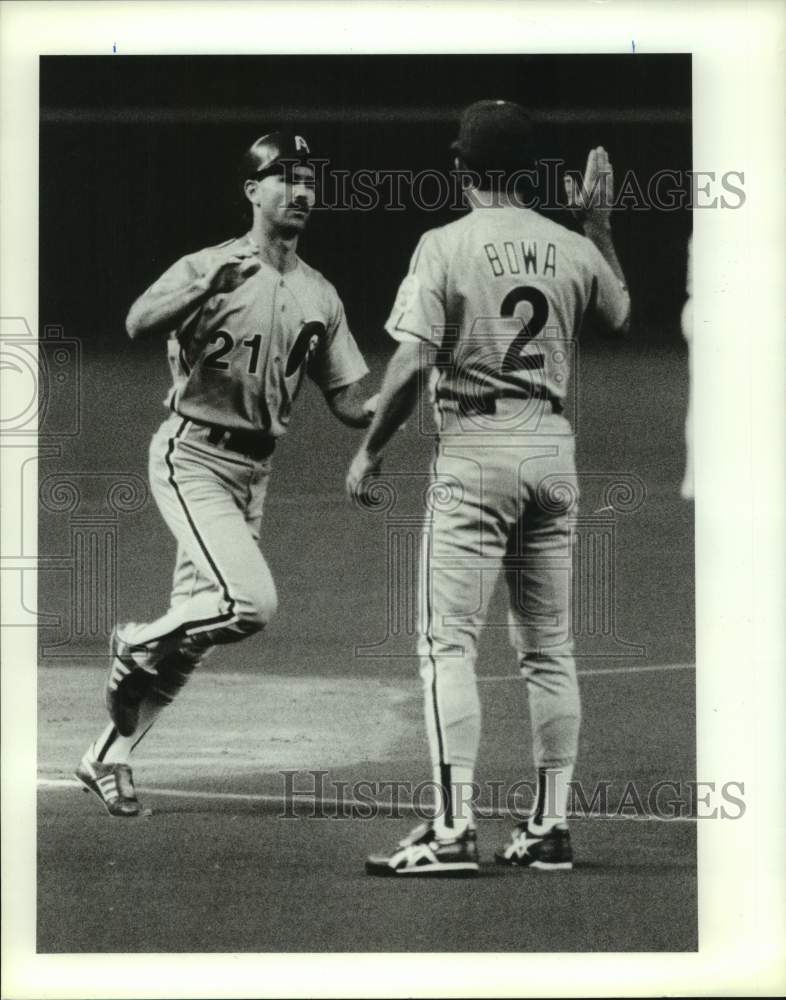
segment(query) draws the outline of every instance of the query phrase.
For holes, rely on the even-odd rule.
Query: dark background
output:
[[[259,135],[288,122],[304,133],[315,156],[327,158],[337,170],[451,169],[450,148],[462,106],[481,97],[505,97],[527,105],[537,122],[541,155],[564,159],[568,168],[583,169],[589,147],[601,144],[609,150],[618,180],[633,169],[643,186],[658,169],[691,170],[690,55],[606,56],[428,55],[422,56],[44,57],[41,62],[40,103],[41,322],[61,325],[85,344],[118,344],[123,338],[123,319],[132,300],[177,257],[245,231],[234,188],[234,172],[240,155]],[[303,257],[336,284],[357,338],[365,349],[388,346],[382,326],[419,234],[458,216],[454,209],[426,213],[407,204],[406,211],[322,212],[315,215],[300,246]],[[685,240],[690,227],[689,209],[674,211],[621,211],[615,225],[619,254],[632,291],[638,337],[648,343],[674,344],[680,339],[676,322],[684,297]],[[568,214],[556,212],[556,220],[572,224]]]

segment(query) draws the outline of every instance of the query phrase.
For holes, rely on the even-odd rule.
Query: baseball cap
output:
[[[461,115],[458,138],[451,144],[451,150],[461,156],[469,166],[479,169],[509,171],[523,168],[533,161],[533,123],[523,107],[516,103],[504,100],[480,100],[468,106]]]
[[[285,130],[278,130],[262,136],[255,141],[243,156],[241,163],[241,180],[255,179],[299,165],[308,166],[311,155],[310,147],[304,136]]]

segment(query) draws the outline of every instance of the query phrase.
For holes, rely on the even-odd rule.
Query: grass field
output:
[[[39,606],[61,611],[64,625],[41,631],[39,742],[39,952],[419,951],[683,951],[697,948],[695,821],[594,817],[573,822],[577,869],[564,876],[497,870],[487,862],[510,822],[500,813],[479,822],[483,875],[473,882],[393,885],[363,876],[363,857],[406,832],[412,817],[347,818],[335,813],[336,782],[425,779],[428,775],[413,641],[400,635],[393,657],[355,656],[355,646],[378,643],[386,633],[385,525],[378,515],[354,513],[342,495],[343,475],[356,437],[333,422],[316,393],[308,392],[300,401],[294,427],[277,454],[261,544],[278,584],[281,610],[265,636],[216,652],[139,749],[134,772],[149,815],[134,821],[114,821],[69,779],[78,758],[104,721],[101,699],[105,654],[104,636],[69,636],[69,596],[62,570],[41,574]],[[643,352],[632,346],[619,352],[598,346],[581,357],[578,410],[579,466],[595,474],[631,473],[643,481],[647,495],[640,509],[615,519],[614,636],[601,643],[579,636],[584,722],[577,778],[587,787],[602,780],[612,784],[612,800],[629,780],[646,789],[662,778],[683,783],[695,777],[692,507],[679,499],[686,360],[678,351]],[[121,345],[116,353],[87,355],[82,382],[83,431],[56,460],[42,460],[41,477],[78,472],[145,473],[147,439],[164,412],[157,407],[167,387],[163,356]],[[512,783],[531,776],[529,730],[523,685],[516,679],[504,629],[491,627],[482,635],[480,670],[484,723],[478,778]],[[118,521],[116,599],[119,620],[153,618],[166,600],[175,547],[150,500]],[[283,819],[284,770],[326,770],[325,818],[310,818],[307,801]],[[387,468],[424,471],[431,444],[410,428],[390,451]],[[44,513],[40,521],[40,553],[65,558],[69,551],[69,514]],[[505,621],[501,592],[492,603],[490,624]]]

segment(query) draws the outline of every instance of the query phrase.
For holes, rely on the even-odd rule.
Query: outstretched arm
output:
[[[361,381],[356,382],[325,392],[325,398],[331,411],[337,419],[346,425],[355,428],[367,428],[372,420],[377,397],[368,397],[365,390],[361,386]]]
[[[389,363],[383,381],[376,410],[367,433],[350,467],[345,485],[350,496],[359,496],[363,493],[362,481],[369,474],[380,467],[380,454],[395,432],[412,412],[417,402],[421,382],[420,373],[428,366],[426,349],[420,342],[401,342]]]
[[[194,279],[182,287],[158,292],[153,289],[148,289],[133,303],[126,319],[126,330],[131,339],[146,336],[151,336],[177,327],[182,320],[208,297],[210,293],[209,285],[205,276]]]
[[[157,282],[143,293],[132,305],[126,320],[126,330],[132,339],[170,331],[207,299],[218,292],[232,290],[240,285],[262,266],[251,249],[241,248],[228,253],[216,252],[206,273],[173,287],[164,279],[163,286]]]
[[[623,311],[623,321],[614,324],[615,332],[626,333],[630,324],[630,304],[625,277],[615,250],[611,226],[611,213],[614,197],[614,183],[613,168],[606,151],[602,146],[590,151],[582,184],[567,175],[565,179],[565,187],[569,206],[573,213],[581,222],[584,234],[594,244],[620,284],[620,292],[627,301],[627,309]]]

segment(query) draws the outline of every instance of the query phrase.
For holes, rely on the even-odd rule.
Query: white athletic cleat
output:
[[[86,791],[92,791],[101,801],[111,816],[126,818],[138,816],[141,812],[141,806],[136,796],[131,768],[126,764],[105,764],[92,759],[88,753],[84,756],[75,773],[76,778],[81,782]]]
[[[475,829],[469,828],[455,839],[438,838],[432,824],[428,823],[418,827],[407,837],[402,840],[390,855],[372,855],[366,860],[365,871],[369,875],[402,877],[413,876],[440,876],[471,877],[478,874],[479,864]]]
[[[543,870],[569,870],[573,868],[573,856],[568,827],[563,824],[559,824],[539,834],[530,830],[529,821],[525,821],[515,828],[508,843],[495,853],[495,860],[497,864]]]

